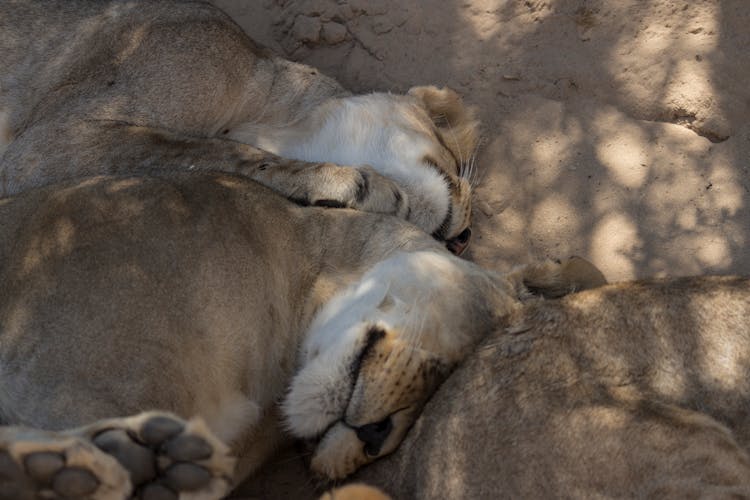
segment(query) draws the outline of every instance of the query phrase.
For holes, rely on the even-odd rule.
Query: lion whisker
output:
[[[460,145],[453,128],[450,122],[447,117],[443,116],[456,148],[458,154],[458,158],[459,166],[464,166],[463,154]]]
[[[471,154],[466,161],[462,161],[459,167],[459,176],[467,181],[471,188],[475,188],[479,183],[480,179],[478,170],[476,167],[476,162],[478,150],[480,146],[480,142],[478,141]]]

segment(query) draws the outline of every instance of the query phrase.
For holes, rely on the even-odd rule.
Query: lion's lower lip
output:
[[[446,244],[447,249],[456,256],[460,256],[464,252],[468,246],[468,242],[464,243],[459,243],[449,240]]]
[[[369,457],[375,458],[378,456],[379,450],[372,447],[368,444],[366,444],[364,448],[364,450],[365,454]]]

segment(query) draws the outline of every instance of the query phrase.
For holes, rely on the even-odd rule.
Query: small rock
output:
[[[347,39],[347,27],[337,22],[329,22],[324,24],[323,23],[321,35],[323,40],[327,43],[333,45],[343,42]]]
[[[295,21],[292,30],[292,34],[297,41],[309,43],[316,43],[320,40],[321,26],[321,22],[319,18],[315,17],[299,16]]]
[[[386,16],[377,16],[373,21],[372,25],[372,29],[376,34],[380,35],[388,33],[393,30],[393,24],[390,19]]]

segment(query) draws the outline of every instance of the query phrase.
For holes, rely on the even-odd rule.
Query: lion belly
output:
[[[79,425],[96,419],[124,415],[157,408],[183,415],[203,415],[221,437],[231,440],[259,420],[263,412],[276,402],[293,370],[306,282],[306,237],[291,211],[295,208],[267,190],[247,181],[234,186],[220,176],[195,180],[97,178],[53,190],[33,191],[0,204],[0,356],[0,410],[6,423],[54,429]],[[296,242],[273,235],[281,225],[275,218],[281,218]],[[251,211],[260,202],[268,209],[264,217],[253,217]]]

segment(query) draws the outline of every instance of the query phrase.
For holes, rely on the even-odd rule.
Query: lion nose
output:
[[[446,241],[446,245],[449,250],[456,255],[460,255],[468,246],[471,236],[471,229],[468,227],[457,236]]]
[[[393,428],[391,418],[389,417],[381,421],[361,426],[355,429],[357,437],[365,444],[365,450],[366,454],[373,457],[378,455],[385,441],[390,434]]]

